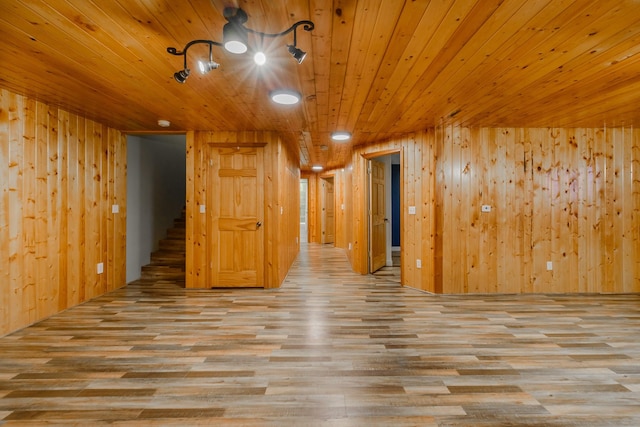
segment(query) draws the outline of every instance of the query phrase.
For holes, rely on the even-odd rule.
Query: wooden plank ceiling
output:
[[[278,130],[300,147],[302,169],[318,163],[327,168],[343,166],[353,145],[367,144],[404,133],[450,123],[472,126],[523,126],[596,127],[640,124],[640,0],[395,0],[99,0],[16,0],[0,2],[0,87],[54,104],[125,131],[160,131],[158,119],[171,120],[171,132],[192,129],[223,130]],[[271,55],[265,67],[256,66],[249,55],[237,56],[214,46],[213,57],[222,67],[204,76],[196,72],[195,55],[208,55],[207,46],[190,48],[189,66],[193,71],[185,84],[177,84],[172,73],[182,68],[182,58],[167,54],[167,46],[181,49],[192,39],[209,39],[221,42],[225,6],[239,6],[248,13],[247,27],[269,33],[280,32],[299,20],[312,19],[316,28],[310,33],[297,30],[297,45],[309,54],[300,66],[290,57],[285,46],[292,43],[292,33],[282,38],[250,38],[250,45],[263,43]],[[292,107],[276,106],[267,99],[270,90],[289,87],[303,93],[303,103]],[[328,135],[335,130],[351,130],[354,139],[347,143],[332,143]]]

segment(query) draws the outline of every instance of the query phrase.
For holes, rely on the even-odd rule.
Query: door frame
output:
[[[370,253],[371,241],[370,206],[370,184],[368,167],[369,160],[395,154],[399,154],[400,158],[400,213],[400,228],[401,242],[404,235],[404,222],[402,218],[404,214],[405,197],[404,186],[404,151],[402,147],[392,149],[363,153],[362,156],[365,162],[365,166],[363,170],[364,180],[366,187],[366,191],[364,191],[364,204],[365,208],[363,221],[366,225],[366,240],[365,244],[367,263],[367,273],[370,274],[371,268],[371,260]],[[400,254],[400,279],[402,284],[405,268],[404,263],[404,259],[401,249]],[[390,244],[387,241],[387,246]]]
[[[323,175],[319,175],[319,179],[318,183],[320,187],[319,195],[320,203],[320,244],[335,244],[336,223],[336,219],[335,178],[335,174],[325,174]],[[333,238],[331,242],[326,242],[325,238],[326,220],[326,193],[323,185],[325,181],[331,181],[333,188]]]
[[[259,257],[256,272],[256,284],[249,287],[267,288],[268,275],[266,260],[269,224],[267,220],[267,206],[264,192],[266,187],[265,152],[266,143],[219,143],[205,145],[204,154],[206,158],[205,169],[203,176],[206,187],[205,192],[210,191],[214,198],[205,196],[205,210],[206,214],[205,225],[205,230],[213,235],[219,236],[213,229],[217,229],[220,219],[218,206],[210,206],[221,190],[219,178],[216,176],[219,165],[213,162],[212,153],[220,149],[232,149],[237,150],[249,148],[255,149],[257,154],[256,172],[257,182],[256,191],[263,192],[262,203],[257,205],[261,218],[257,218],[256,228],[262,235],[257,247],[261,249],[263,256]],[[208,244],[206,248],[206,256],[209,261],[205,275],[209,287],[218,288],[246,287],[246,284],[238,285],[220,285],[216,280],[214,273],[219,267],[212,264],[219,261],[212,248],[218,251],[218,242],[214,240],[214,245]]]

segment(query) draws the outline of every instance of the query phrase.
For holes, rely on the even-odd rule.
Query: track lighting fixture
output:
[[[209,45],[209,55],[208,60],[204,61],[205,60],[199,60],[198,63],[199,69],[202,74],[206,74],[212,70],[219,68],[219,64],[213,60],[212,51],[212,46],[214,45]]]
[[[306,56],[306,52],[305,52],[298,48],[292,45],[289,45],[288,48],[289,53],[294,57],[299,64],[301,64]]]
[[[184,48],[180,51],[173,47],[168,47],[167,52],[172,55],[183,56],[184,60],[183,69],[174,74],[174,78],[180,83],[184,83],[189,75],[189,69],[187,65],[187,53],[190,47],[196,44],[209,44],[209,61],[199,61],[200,71],[205,74],[210,71],[219,67],[218,63],[212,59],[212,46],[219,46],[234,54],[241,54],[249,51],[249,34],[258,35],[263,41],[264,37],[274,38],[284,36],[293,31],[293,44],[287,46],[289,52],[300,65],[307,54],[297,47],[297,35],[296,30],[300,25],[306,31],[313,31],[314,23],[309,20],[298,21],[284,31],[277,33],[263,33],[244,26],[248,18],[244,9],[233,7],[226,7],[222,14],[228,22],[223,27],[223,43],[211,40],[193,40],[187,43]],[[254,61],[260,65],[266,63],[266,55],[259,50],[254,57]]]
[[[202,61],[201,59],[198,63],[199,69],[202,74],[206,74],[212,70],[217,69],[220,65],[216,62],[211,60],[207,61]]]
[[[248,49],[248,29],[244,28],[244,24],[248,18],[246,12],[239,8],[226,7],[223,12],[225,18],[229,22],[223,26],[223,43],[226,50],[232,53],[237,54],[245,53]]]
[[[180,83],[185,83],[186,79],[187,79],[191,71],[187,68],[182,69],[184,70],[179,70],[178,72],[174,73],[174,77],[177,82]]]

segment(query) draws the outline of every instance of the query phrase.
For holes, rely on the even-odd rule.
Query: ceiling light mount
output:
[[[346,131],[336,131],[331,134],[331,139],[335,141],[346,141],[350,139],[351,137],[351,133]]]
[[[302,20],[295,23],[285,30],[278,33],[266,33],[254,30],[245,26],[249,16],[243,9],[235,7],[224,7],[223,16],[228,21],[223,28],[223,43],[212,40],[193,40],[187,43],[183,49],[179,50],[173,47],[168,47],[167,52],[172,55],[183,56],[183,69],[174,74],[174,78],[180,83],[184,83],[188,77],[190,72],[187,62],[187,54],[190,47],[197,44],[209,44],[209,56],[208,61],[199,61],[199,66],[202,73],[206,73],[214,69],[218,68],[219,64],[213,60],[212,51],[212,46],[219,46],[234,54],[243,54],[249,50],[249,34],[259,36],[262,41],[265,37],[274,38],[284,36],[293,32],[293,45],[286,45],[289,52],[300,65],[305,58],[307,53],[297,47],[297,28],[301,26],[304,31],[312,31],[315,26],[311,20]],[[256,58],[256,62],[260,65],[267,61],[263,53]]]
[[[285,105],[292,105],[296,104],[301,100],[301,95],[297,91],[285,89],[283,90],[275,90],[270,93],[270,97],[272,101],[278,104]]]

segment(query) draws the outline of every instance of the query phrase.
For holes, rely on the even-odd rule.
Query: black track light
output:
[[[187,68],[184,69],[179,71],[175,73],[174,72],[174,77],[177,82],[180,83],[185,83],[185,82],[188,77],[191,71]]]
[[[304,60],[306,56],[306,52],[305,52],[293,45],[288,45],[288,50],[289,52],[300,65]]]
[[[239,8],[226,7],[223,12],[225,18],[229,22],[223,26],[223,43],[226,50],[232,53],[237,54],[245,53],[248,49],[248,29],[244,27],[248,17],[245,11]]]
[[[168,47],[167,52],[172,55],[183,56],[184,64],[184,70],[174,73],[174,78],[180,83],[184,83],[189,74],[187,66],[187,53],[189,48],[194,45],[205,44],[209,46],[209,62],[199,62],[200,69],[204,74],[220,66],[212,59],[212,46],[224,47],[227,51],[237,54],[242,54],[249,50],[248,40],[250,35],[257,36],[262,39],[281,37],[293,32],[293,44],[288,46],[288,50],[297,62],[301,65],[307,53],[297,47],[297,28],[301,26],[303,30],[308,32],[314,30],[314,22],[307,20],[297,21],[290,27],[279,33],[264,33],[244,26],[248,19],[247,13],[239,7],[224,7],[223,16],[228,21],[223,28],[223,43],[212,40],[192,40],[186,44],[182,51],[172,47]],[[259,52],[254,58],[257,65],[265,64],[266,58],[263,52]]]

